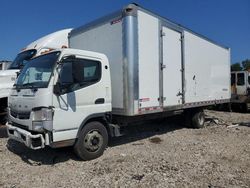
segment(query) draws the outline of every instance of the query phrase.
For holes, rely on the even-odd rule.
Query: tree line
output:
[[[231,71],[240,71],[249,70],[250,72],[250,59],[247,59],[241,62],[238,62],[231,65]]]

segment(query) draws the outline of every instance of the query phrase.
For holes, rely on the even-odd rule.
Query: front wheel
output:
[[[0,125],[5,125],[7,122],[7,115],[2,115],[4,116],[0,116]]]
[[[102,155],[107,146],[108,142],[108,135],[107,130],[103,124],[99,122],[95,121],[96,122],[91,122],[86,124],[81,131],[77,140],[74,146],[75,153],[83,160],[91,160],[97,158]]]

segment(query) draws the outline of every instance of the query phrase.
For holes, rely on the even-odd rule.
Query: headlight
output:
[[[41,132],[45,130],[44,129],[51,131],[52,131],[53,127],[53,113],[54,113],[53,109],[48,108],[44,108],[42,107],[43,108],[38,108],[32,110],[32,130],[35,131]]]
[[[39,110],[33,111],[33,116],[32,121],[52,121],[53,115],[53,110],[48,108],[42,108]]]
[[[32,129],[33,131],[42,132],[43,130],[43,122],[41,121],[33,121],[32,124]]]

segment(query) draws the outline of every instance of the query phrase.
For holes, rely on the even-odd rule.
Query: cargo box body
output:
[[[139,7],[135,5],[130,5],[119,11],[76,29],[72,30],[69,36],[69,46],[73,48],[98,52],[105,54],[109,59],[111,75],[112,99],[112,113],[118,115],[132,116],[136,115],[167,111],[176,110],[229,102],[231,94],[230,89],[230,49],[223,47],[192,31]]]

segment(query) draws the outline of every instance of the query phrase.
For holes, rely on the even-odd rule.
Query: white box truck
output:
[[[5,124],[6,120],[6,114],[7,102],[8,96],[13,85],[19,72],[28,60],[47,51],[63,47],[68,47],[68,36],[69,32],[73,29],[65,29],[58,31],[47,35],[31,43],[20,52],[16,57],[13,62],[9,65],[7,70],[1,70],[0,73],[0,123]]]
[[[160,118],[182,113],[189,114],[194,127],[204,127],[204,116],[202,109],[207,106],[230,101],[230,50],[214,43],[206,38],[150,12],[134,4],[130,4],[121,10],[84,26],[72,30],[69,36],[69,49],[57,50],[35,58],[27,63],[19,77],[10,95],[8,112],[9,116],[9,121],[7,126],[9,138],[23,142],[27,147],[35,149],[43,148],[47,145],[52,147],[73,146],[77,155],[85,161],[99,157],[106,148],[109,136],[120,136],[120,129],[139,121]]]

